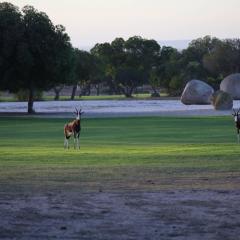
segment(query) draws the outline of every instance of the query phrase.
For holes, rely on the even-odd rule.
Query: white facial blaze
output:
[[[235,123],[236,122],[238,121],[238,116],[234,116]]]
[[[79,112],[78,111],[77,118],[75,119],[79,120],[80,118]]]

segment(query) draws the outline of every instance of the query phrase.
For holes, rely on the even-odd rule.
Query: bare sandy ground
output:
[[[235,240],[240,239],[240,191],[235,191],[231,190],[225,191],[203,190],[205,191],[177,190],[172,191],[144,192],[95,192],[57,191],[26,193],[13,193],[9,194],[4,191],[0,191],[0,239],[86,239],[118,240],[136,239],[138,240],[149,239],[203,240],[209,239],[220,240]]]

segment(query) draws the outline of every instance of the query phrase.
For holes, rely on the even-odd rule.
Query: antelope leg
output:
[[[74,150],[76,147],[76,137],[74,135]]]
[[[64,139],[64,148],[66,148],[66,136]]]
[[[66,141],[66,146],[69,150],[69,142],[67,138]]]

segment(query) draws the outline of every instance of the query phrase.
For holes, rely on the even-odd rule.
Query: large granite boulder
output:
[[[182,103],[187,105],[196,104],[210,104],[211,102],[211,97],[214,92],[214,90],[211,86],[204,82],[199,80],[190,80],[192,81],[188,82],[183,92],[181,97],[181,101]]]
[[[211,98],[212,104],[214,106],[215,110],[228,110],[232,109],[233,105],[233,99],[229,93],[219,90],[220,91],[216,91],[212,96],[212,100]]]
[[[224,79],[223,80],[220,85],[220,90],[221,90],[230,94],[234,100],[240,100],[240,73],[235,73],[237,74],[232,74],[228,76]]]

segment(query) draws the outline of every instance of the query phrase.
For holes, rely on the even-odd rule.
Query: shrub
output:
[[[19,101],[28,101],[29,91],[25,89],[23,89],[19,90],[15,95],[15,98]],[[42,91],[36,91],[34,95],[34,99],[35,101],[39,101],[43,99],[43,95]]]

